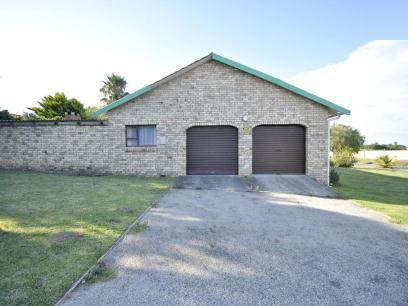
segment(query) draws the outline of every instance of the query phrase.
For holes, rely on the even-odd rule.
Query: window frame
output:
[[[156,147],[157,145],[157,125],[152,124],[148,124],[144,125],[143,124],[139,125],[125,125],[125,141],[126,147],[130,148],[145,147]],[[151,145],[140,145],[139,142],[139,127],[153,127],[155,130],[155,144]],[[128,136],[128,128],[136,128],[137,132],[137,138],[132,137],[130,138]],[[128,143],[128,139],[132,139],[136,139],[138,144],[137,145],[129,146]]]

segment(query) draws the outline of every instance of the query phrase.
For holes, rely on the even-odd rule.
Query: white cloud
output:
[[[291,83],[345,107],[351,109],[351,116],[343,116],[337,122],[351,125],[359,129],[366,137],[367,142],[374,142],[389,143],[395,141],[408,145],[408,41],[373,41],[355,50],[343,61],[320,68],[316,70],[305,72],[297,75],[290,80]]]

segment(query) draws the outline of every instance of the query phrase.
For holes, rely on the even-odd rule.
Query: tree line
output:
[[[41,100],[37,102],[37,106],[28,107],[29,112],[25,112],[20,115],[16,114],[12,114],[7,110],[0,110],[0,120],[11,120],[15,121],[30,120],[63,120],[65,112],[73,112],[79,114],[84,121],[92,118],[92,113],[96,111],[98,107],[96,106],[85,107],[84,104],[75,98],[68,98],[63,91],[54,93],[56,94],[44,96]],[[124,77],[112,73],[106,76],[106,80],[102,81],[103,85],[99,90],[102,93],[103,97],[100,101],[105,105],[113,102],[127,95],[126,88],[127,82]]]
[[[358,129],[354,129],[350,126],[341,124],[336,124],[331,127],[330,131],[331,145],[331,151],[334,152],[341,150],[343,148],[349,148],[353,153],[357,153],[361,150],[405,150],[408,148],[404,145],[395,142],[391,144],[380,144],[377,142],[370,144],[365,144],[365,136],[362,135]]]
[[[377,142],[375,142],[375,143],[363,145],[362,148],[364,150],[405,150],[408,148],[404,145],[400,144],[397,143],[399,142],[395,142],[391,144],[380,144]]]

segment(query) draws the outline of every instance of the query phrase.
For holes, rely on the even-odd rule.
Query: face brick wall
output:
[[[190,126],[205,125],[229,125],[239,128],[239,174],[244,175],[252,173],[252,133],[244,134],[243,128],[251,128],[261,124],[300,124],[306,127],[306,174],[327,185],[327,117],[331,114],[328,109],[279,87],[235,69],[214,61],[210,61],[156,88],[150,92],[107,113],[107,126],[43,126],[33,127],[0,127],[0,167],[49,171],[61,171],[100,174],[185,175],[186,171],[186,131]],[[155,147],[140,147],[126,148],[125,137],[125,125],[146,125],[157,125],[157,139],[162,141]],[[243,121],[244,116],[248,117],[248,121]]]

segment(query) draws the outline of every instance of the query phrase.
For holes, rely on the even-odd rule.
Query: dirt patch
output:
[[[110,219],[107,221],[111,224],[119,224],[122,222],[120,220],[116,219]]]
[[[53,242],[63,242],[67,240],[74,239],[79,239],[83,237],[83,234],[76,232],[59,232],[61,233],[54,234],[50,236],[49,240]]]

